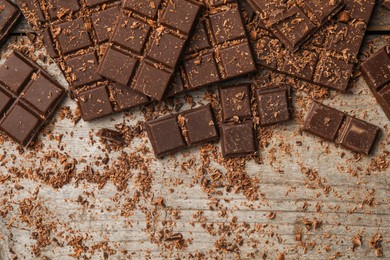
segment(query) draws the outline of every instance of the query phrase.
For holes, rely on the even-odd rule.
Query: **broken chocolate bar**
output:
[[[345,92],[351,79],[354,66],[357,62],[357,58],[372,11],[375,4],[375,0],[365,0],[359,1],[347,0],[343,0],[345,7],[338,16],[332,19],[318,30],[309,41],[302,45],[300,49],[293,53],[287,49],[279,39],[268,29],[264,25],[261,18],[257,16],[252,20],[247,22],[247,27],[250,32],[257,63],[260,66],[298,78],[313,84],[344,92]]]
[[[148,103],[148,98],[128,88],[124,88],[104,79],[97,73],[97,69],[108,41],[114,29],[119,13],[119,5],[121,1],[99,0],[92,1],[70,0],[66,1],[54,0],[45,0],[41,1],[35,0],[17,0],[18,4],[29,23],[40,36],[50,56],[55,59],[70,85],[73,95],[78,102],[82,116],[84,120],[91,120],[117,112]]]
[[[390,119],[390,45],[385,47],[380,50],[367,60],[363,62],[360,69],[364,78],[366,82],[370,88],[377,101],[382,108],[386,115]]]
[[[27,147],[36,137],[39,133],[41,128],[47,123],[58,107],[65,95],[65,90],[40,67],[17,51],[11,54],[11,55],[0,68],[0,129],[17,142]]]
[[[203,14],[185,51],[184,60],[181,64],[167,95],[171,96],[217,83],[249,74],[256,71],[255,63],[249,41],[241,15],[236,0],[230,0],[226,1],[205,1],[206,9]]]
[[[20,11],[17,6],[14,5],[11,1],[7,0],[0,0],[0,46],[7,40],[7,36],[9,35],[11,31],[17,23],[21,15],[22,15]]]
[[[334,142],[348,149],[358,153],[370,154],[374,145],[378,138],[380,132],[380,128],[364,121],[357,119],[335,109],[317,102],[313,102],[304,124],[303,130],[329,141]]]
[[[296,51],[310,36],[339,11],[342,9],[342,2],[339,0],[328,0],[324,1],[318,0],[293,1],[269,0],[248,0],[249,3],[258,14],[265,26],[283,43],[285,47],[291,51]]]
[[[196,23],[201,10],[201,5],[193,0],[155,0],[149,1],[129,0],[125,0],[121,9],[121,13],[113,34],[108,48],[98,69],[100,75],[106,78],[144,94],[156,100],[162,99],[178,65],[183,51],[194,27]]]
[[[156,157],[161,158],[165,156],[182,150],[188,147],[218,140],[219,136],[216,125],[213,113],[210,105],[206,105],[201,107],[183,112],[176,115],[171,115],[153,120],[147,122],[147,127],[148,135],[150,140]]]

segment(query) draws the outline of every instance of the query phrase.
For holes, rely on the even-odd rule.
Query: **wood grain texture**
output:
[[[36,155],[27,149],[21,155],[13,142],[7,141],[0,146],[0,180],[8,175],[10,167],[37,167],[49,151],[55,151],[79,162],[70,183],[58,189],[45,184],[45,177],[50,177],[50,172],[62,172],[59,160],[55,158],[44,164],[47,176],[27,172],[18,177],[11,174],[9,179],[0,182],[0,259],[39,259],[45,256],[51,259],[73,259],[75,255],[97,259],[164,259],[208,258],[231,259],[276,259],[282,253],[286,259],[330,259],[334,257],[342,259],[373,259],[376,255],[368,242],[377,234],[382,234],[384,258],[390,258],[390,169],[369,171],[377,160],[389,163],[388,153],[390,149],[389,122],[360,76],[358,78],[345,96],[332,91],[324,103],[380,126],[384,132],[373,156],[358,158],[348,151],[300,131],[310,95],[300,90],[295,92],[294,121],[282,125],[261,129],[271,133],[267,147],[260,149],[263,164],[250,161],[246,163],[246,172],[253,182],[258,182],[259,200],[249,201],[241,192],[227,189],[216,189],[221,193],[207,194],[201,187],[199,173],[202,167],[199,148],[194,148],[173,158],[155,160],[151,152],[145,154],[136,149],[141,143],[151,148],[146,136],[134,139],[130,145],[119,151],[107,151],[93,134],[103,127],[111,128],[122,122],[131,125],[144,120],[143,108],[120,114],[89,123],[81,121],[75,126],[69,119],[57,120],[46,129],[53,129],[54,136],[63,135],[60,141],[50,140],[49,136],[41,135],[40,139],[45,145]],[[110,167],[118,168],[117,159],[124,157],[124,153],[146,157],[152,169],[147,173],[142,168],[118,170],[118,174],[128,176],[126,189],[118,190],[112,175],[102,190],[95,184],[85,181],[76,182],[84,168],[94,158],[110,156]],[[169,249],[174,243],[169,242],[157,243],[160,231],[169,231],[182,234],[188,246],[182,249]],[[367,36],[362,53],[370,53],[390,42],[389,36],[375,34]],[[370,28],[374,31],[389,30],[390,16],[375,16]],[[54,63],[37,61],[66,87],[67,83]],[[175,162],[185,162],[195,157],[194,166],[186,172]],[[16,41],[16,35],[2,50],[0,65],[10,52],[10,44]],[[352,238],[360,233],[363,244],[352,251]],[[212,159],[211,165],[225,176],[227,169],[216,160]],[[47,241],[41,241],[36,232],[43,228],[50,231]],[[203,103],[204,89],[191,94],[196,102]],[[25,218],[24,205],[31,203],[28,214],[33,216],[34,221]],[[31,252],[38,243],[45,245],[38,256]],[[25,34],[28,28],[23,21],[15,32]],[[216,251],[216,244],[223,239],[227,250]],[[279,77],[264,71],[259,73],[259,78]],[[69,99],[63,104],[75,111],[75,103]],[[150,179],[150,189],[145,190],[140,182]],[[155,200],[163,196],[165,206],[156,206]],[[105,170],[100,166],[93,166],[95,173],[103,174]],[[295,88],[307,87],[307,83],[295,81]],[[312,221],[321,221],[317,228],[312,225]],[[242,246],[234,247],[241,238]],[[185,104],[181,109],[187,109],[190,104]]]

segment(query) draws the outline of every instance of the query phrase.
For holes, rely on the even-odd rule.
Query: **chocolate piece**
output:
[[[298,49],[305,41],[309,39],[311,35],[338,12],[342,7],[342,3],[340,0],[324,1],[317,0],[295,1],[289,1],[289,2],[277,0],[248,0],[249,3],[261,18],[263,23],[289,50],[294,51]]]
[[[387,9],[390,10],[390,0],[383,0],[382,4],[381,5]]]
[[[390,45],[383,48],[376,53],[366,61],[362,63],[360,69],[365,80],[377,100],[377,101],[382,108],[386,115],[390,119]]]
[[[247,21],[247,27],[251,34],[252,44],[255,51],[256,60],[258,65],[298,78],[313,84],[344,92],[345,92],[352,76],[352,72],[354,67],[357,62],[357,58],[368,22],[375,4],[375,0],[365,0],[359,1],[347,0],[343,0],[345,8],[339,16],[332,19],[318,30],[298,51],[292,52],[283,46],[283,42],[278,39],[272,32],[272,30],[266,29],[259,15],[250,21]]]
[[[54,58],[64,74],[77,101],[84,120],[91,120],[140,105],[148,103],[147,96],[141,98],[140,94],[127,88],[120,91],[115,91],[120,88],[114,84],[104,79],[97,73],[98,66],[101,61],[103,53],[111,36],[119,14],[119,0],[90,0],[86,1],[76,0],[68,1],[50,0],[19,0],[18,4],[31,26],[40,36],[49,54]],[[128,98],[131,102],[125,102]]]
[[[6,41],[7,37],[16,24],[19,19],[21,15],[21,13],[17,6],[14,5],[11,1],[7,0],[0,0],[0,46]]]
[[[205,1],[206,9],[198,24],[190,41],[188,46],[185,51],[184,60],[179,68],[179,72],[175,76],[174,82],[171,86],[167,95],[171,96],[217,83],[249,74],[256,71],[256,67],[245,28],[236,0],[229,0],[227,1]]]
[[[190,0],[154,0],[145,2],[136,0],[126,0],[123,4],[120,16],[108,48],[98,69],[100,75],[122,85],[127,86],[156,100],[162,99],[176,69],[180,58],[193,27],[196,23],[201,8],[197,2]]]
[[[376,126],[355,118],[335,109],[324,105],[314,101],[305,121],[303,130],[323,138],[329,141],[334,142],[348,149],[359,153],[370,154],[371,151],[380,133],[380,128]]]
[[[291,119],[291,94],[290,96],[291,88],[288,86],[279,87],[265,88],[256,90],[256,97],[258,106],[258,110],[260,121],[260,125],[265,126],[279,123],[287,121]]]
[[[222,118],[223,122],[227,122],[233,120],[237,121],[237,120],[243,120],[252,118],[251,106],[250,99],[250,87],[247,83],[243,85],[236,85],[224,87],[219,88],[220,99],[222,110]]]
[[[0,129],[17,142],[27,147],[39,133],[41,128],[48,122],[50,118],[55,112],[65,95],[65,90],[40,67],[18,52],[11,53],[11,55],[0,68]]]
[[[98,131],[97,136],[103,139],[120,145],[125,143],[123,134],[120,132],[113,130],[105,128],[103,128]]]
[[[184,149],[189,146],[193,146],[212,141],[218,140],[219,136],[217,131],[215,122],[210,105],[206,105],[198,108],[186,111],[176,115],[172,115],[152,120],[147,122],[147,131],[156,157],[160,158],[166,155],[174,153]]]
[[[221,136],[222,142],[221,144],[223,157],[228,158],[234,157],[238,157],[253,153],[256,151],[253,125],[251,121],[246,121],[240,124],[232,123],[223,123],[221,127]]]

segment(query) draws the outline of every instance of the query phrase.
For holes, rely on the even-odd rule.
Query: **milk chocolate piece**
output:
[[[258,113],[260,121],[260,125],[263,126],[271,125],[287,121],[291,119],[291,88],[288,86],[277,87],[265,88],[256,90],[256,96],[258,107]]]
[[[358,153],[370,154],[374,145],[378,138],[380,132],[380,128],[364,121],[357,119],[333,108],[324,105],[314,101],[306,119],[303,130],[332,142],[334,142],[348,149]]]
[[[160,158],[166,155],[180,151],[188,147],[218,140],[219,136],[216,125],[213,113],[210,105],[206,105],[198,108],[186,111],[176,115],[171,115],[152,120],[147,122],[147,127],[148,135],[150,140],[156,157]]]
[[[40,36],[50,56],[54,58],[64,74],[79,105],[83,120],[91,120],[117,112],[148,103],[148,98],[128,88],[124,89],[102,78],[97,72],[98,66],[101,60],[105,49],[114,29],[119,13],[120,0],[89,0],[85,1],[77,0],[66,1],[54,0],[45,0],[41,1],[35,0],[18,0],[18,4],[31,26]]]
[[[19,8],[10,1],[8,0],[0,0],[0,46],[7,40],[7,36],[9,35],[11,31],[17,23],[21,15]]]
[[[377,101],[382,108],[386,115],[390,119],[390,45],[383,48],[377,52],[371,57],[361,64],[360,69],[364,78],[366,82],[370,88]]]
[[[122,85],[127,86],[156,100],[161,100],[164,96],[167,87],[170,82],[179,62],[186,43],[190,36],[192,29],[195,25],[201,9],[200,4],[192,0],[153,0],[149,1],[129,0],[124,0],[120,16],[108,48],[98,69],[100,75]]]
[[[318,0],[292,1],[287,2],[279,0],[248,0],[249,3],[261,18],[263,23],[289,50],[294,51],[298,49],[305,41],[309,39],[311,35],[338,12],[342,7],[342,2],[339,0],[329,0],[324,1]]]
[[[284,46],[282,41],[277,38],[262,22],[262,19],[258,16],[251,20],[247,20],[247,27],[251,34],[251,38],[256,58],[257,64],[263,67],[295,77],[316,85],[340,91],[345,92],[352,76],[353,69],[358,60],[357,58],[372,11],[375,4],[375,0],[364,0],[360,1],[344,0],[343,1],[345,7],[338,16],[333,18],[323,26],[296,52],[292,52]],[[240,0],[244,2],[247,0]]]
[[[255,152],[256,150],[253,125],[251,121],[246,121],[238,124],[233,122],[231,123],[223,123],[221,127],[221,138],[222,142],[221,144],[223,157],[227,158],[244,156]]]
[[[40,67],[17,51],[11,54],[11,55],[0,68],[0,129],[17,142],[24,146],[28,146],[36,137],[39,133],[41,128],[48,122],[60,104],[65,95],[65,90]]]
[[[205,1],[206,9],[203,14],[185,51],[184,60],[181,64],[167,95],[171,96],[217,83],[249,74],[256,71],[255,63],[249,41],[241,15],[236,0],[229,0],[225,1]]]
[[[223,122],[226,122],[234,120],[243,120],[252,118],[251,105],[250,100],[251,102],[250,93],[250,87],[247,83],[243,85],[237,85],[221,87],[219,89],[220,99],[222,110],[222,118]]]

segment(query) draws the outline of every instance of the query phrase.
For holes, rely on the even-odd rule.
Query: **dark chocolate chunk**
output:
[[[0,129],[17,142],[27,147],[39,133],[40,129],[48,122],[60,104],[65,95],[65,90],[55,81],[39,66],[18,52],[11,53],[11,55],[0,68]]]
[[[275,124],[287,121],[291,119],[291,88],[288,86],[283,86],[279,87],[265,88],[256,90],[256,97],[258,106],[258,110],[260,121],[260,125],[263,126]]]
[[[218,140],[219,136],[210,104],[198,108],[186,111],[176,115],[167,116],[153,120],[147,122],[147,131],[156,157],[160,158],[166,155],[174,153],[184,149],[189,146],[193,146],[209,142]]]
[[[364,121],[357,119],[333,108],[324,105],[314,101],[306,119],[303,130],[335,143],[339,144],[344,147],[355,152],[367,154],[370,154],[374,145],[378,138],[380,132],[380,128]]]
[[[184,112],[180,114],[179,118],[179,124],[182,124],[184,136],[188,145],[192,146],[213,141],[220,139],[217,130],[215,120],[210,105],[206,105],[201,107]],[[184,122],[180,122],[181,118]]]
[[[375,0],[365,0],[359,1],[347,0],[343,0],[345,7],[338,17],[334,17],[324,25],[298,50],[293,52],[283,45],[283,41],[277,38],[273,31],[264,27],[263,20],[267,18],[257,16],[251,20],[247,20],[247,28],[251,33],[251,38],[257,64],[264,67],[298,78],[313,84],[344,92],[345,92],[349,84],[354,66],[358,62],[357,58],[363,39],[367,25],[375,4]],[[283,17],[283,15],[291,19],[288,12],[284,10],[284,6],[279,13],[278,8],[274,9],[275,17]],[[311,12],[316,13],[315,8]],[[293,29],[292,34],[297,32]],[[240,0],[243,2],[250,0]],[[303,3],[309,1],[300,1]],[[322,7],[317,10],[321,11]],[[322,1],[314,1],[319,3]],[[326,4],[330,3],[326,0]]]
[[[288,4],[286,1],[274,0],[248,0],[248,1],[261,18],[263,23],[289,50],[294,51],[298,49],[309,37],[342,8],[342,3],[340,0],[330,1],[311,0],[301,1],[290,1]]]
[[[256,71],[255,63],[249,41],[241,15],[236,0],[230,0],[228,1],[206,1],[206,9],[201,18],[185,51],[184,60],[179,67],[179,71],[175,77],[174,83],[170,87],[169,91],[166,95],[171,96],[231,79],[246,75]],[[180,87],[178,88],[177,82],[180,82]]]
[[[336,142],[344,147],[356,152],[360,153],[369,154],[371,151],[375,142],[377,139],[380,132],[380,128],[376,126],[361,120],[348,116],[345,120],[341,128],[338,136]]]
[[[74,96],[78,102],[84,120],[91,120],[140,105],[148,102],[147,97],[143,96],[128,88],[117,91],[118,87],[111,87],[115,84],[102,78],[98,73],[98,67],[100,63],[105,49],[112,34],[119,15],[119,0],[88,0],[84,1],[78,0],[66,1],[54,0],[48,1],[28,0],[19,0],[18,4],[30,24],[41,37],[48,52],[55,59],[69,83]],[[114,69],[109,72],[114,74]]]
[[[104,129],[100,129],[97,133],[97,136],[103,139],[103,140],[107,140],[113,143],[119,144],[120,145],[125,143],[124,137],[122,133],[117,131],[105,128],[102,128]]]
[[[252,121],[246,121],[238,124],[233,122],[231,123],[223,123],[221,127],[222,153],[224,158],[238,157],[253,153],[256,151],[256,147],[255,143],[254,132]]]
[[[243,85],[237,85],[222,87],[219,88],[220,99],[222,110],[222,118],[223,122],[227,122],[232,120],[236,121],[239,120],[243,120],[252,118],[251,105],[250,91],[250,87],[247,83]]]
[[[390,119],[390,45],[385,47],[380,50],[367,60],[363,62],[360,69],[365,80],[377,100],[377,101],[382,108],[386,115]]]
[[[18,7],[8,0],[0,0],[0,46],[7,40],[7,36],[9,35],[11,31],[17,23],[21,15],[22,15]]]
[[[100,75],[117,83],[127,86],[156,100],[162,99],[177,67],[181,56],[192,29],[196,23],[201,7],[198,3],[192,0],[153,0],[148,2],[144,2],[136,0],[126,0],[123,4],[120,16],[108,48],[105,54],[98,70]]]

